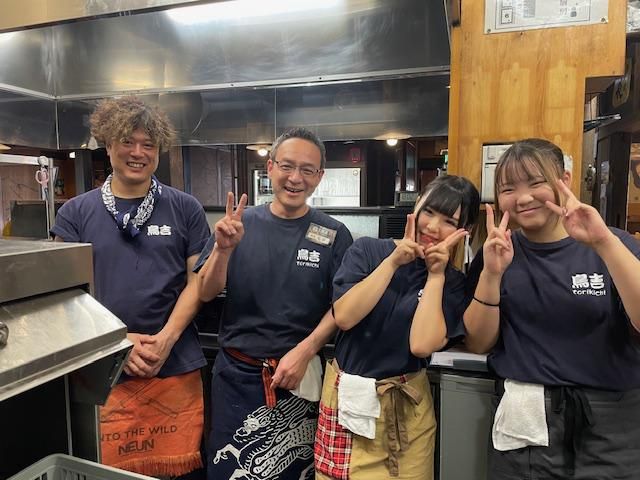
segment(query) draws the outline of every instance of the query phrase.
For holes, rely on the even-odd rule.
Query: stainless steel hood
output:
[[[317,130],[325,139],[341,140],[378,137],[394,131],[411,136],[431,136],[446,133],[448,113],[449,44],[446,1],[408,0],[237,0],[166,9],[171,2],[74,2],[90,6],[104,5],[103,15],[122,7],[132,7],[128,14],[55,24],[48,27],[0,34],[0,91],[8,92],[4,110],[0,107],[0,142],[50,146],[52,134],[57,148],[77,148],[88,141],[88,115],[97,99],[127,93],[149,95],[166,108],[179,127],[181,144],[244,143],[270,141],[293,120]],[[48,112],[51,105],[55,114],[40,116],[35,110]],[[304,113],[287,111],[292,107],[305,109]],[[32,100],[32,113],[22,110]],[[38,117],[46,124],[37,128]],[[415,105],[428,108],[417,111]]]
[[[0,31],[8,31],[87,18],[111,15],[126,15],[138,11],[145,11],[184,4],[193,4],[199,2],[192,0],[111,0],[107,1],[101,0],[76,0],[72,1],[48,0],[3,0],[2,11],[0,18]]]
[[[52,242],[0,239],[0,270],[4,273],[0,279],[0,319],[9,329],[8,344],[0,349],[0,401],[6,399],[67,374],[95,364],[104,369],[104,359],[109,360],[107,371],[103,378],[88,378],[86,384],[101,384],[87,389],[101,393],[101,401],[118,378],[127,352],[132,345],[126,338],[126,326],[86,292],[92,283],[92,258],[90,245],[56,243]]]

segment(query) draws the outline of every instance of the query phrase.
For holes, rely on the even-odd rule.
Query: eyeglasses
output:
[[[280,171],[286,174],[292,174],[295,170],[299,170],[300,174],[304,177],[312,177],[320,173],[321,169],[315,169],[311,167],[307,166],[297,166],[287,163],[283,163],[276,160],[271,160],[276,164]]]

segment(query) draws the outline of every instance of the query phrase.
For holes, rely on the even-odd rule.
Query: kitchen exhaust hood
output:
[[[313,129],[325,140],[347,140],[373,138],[398,130],[410,136],[441,136],[447,132],[450,53],[447,16],[451,0],[239,0],[219,2],[133,1],[75,1],[39,0],[49,26],[0,33],[0,143],[56,149],[76,149],[89,142],[88,116],[100,98],[129,94],[140,95],[166,109],[179,130],[178,145],[192,145],[269,143],[292,123]],[[36,10],[17,0],[7,1],[15,15]],[[76,8],[76,12],[59,12],[56,22],[55,9]],[[12,25],[37,25],[24,19]]]
[[[71,1],[49,0],[3,0],[2,11],[0,18],[0,32],[16,30],[90,18],[119,15],[126,15],[176,6],[200,3],[203,1],[187,0],[110,0],[106,2],[102,0],[79,0]]]

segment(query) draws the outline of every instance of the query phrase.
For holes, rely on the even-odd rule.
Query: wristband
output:
[[[499,303],[493,304],[495,303],[491,303],[478,299],[477,297],[473,296],[473,300],[483,305],[490,307],[499,307],[500,304]]]

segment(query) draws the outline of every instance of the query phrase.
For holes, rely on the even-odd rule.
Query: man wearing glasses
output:
[[[218,480],[243,477],[255,479],[313,479],[313,445],[321,384],[321,364],[316,354],[334,334],[335,324],[330,310],[332,279],[353,239],[345,226],[327,215],[308,206],[306,202],[322,179],[326,159],[324,146],[315,134],[302,127],[285,132],[273,144],[267,166],[274,193],[273,203],[245,209],[247,198],[244,194],[233,211],[233,193],[228,194],[226,215],[214,225],[214,232],[196,265],[201,301],[211,301],[226,285],[227,297],[219,334],[220,350],[212,372],[212,388],[211,429],[207,462],[208,480]]]

